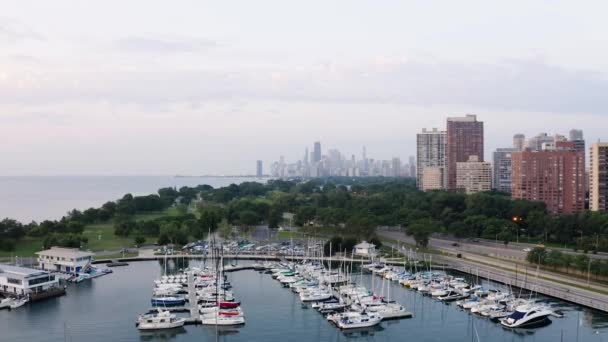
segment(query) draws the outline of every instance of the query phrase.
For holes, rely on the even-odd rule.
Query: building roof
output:
[[[52,246],[51,249],[39,252],[35,254],[46,256],[60,257],[73,258],[79,258],[83,257],[94,256],[94,253],[81,251],[77,248],[68,248]]]
[[[367,242],[365,241],[362,242],[354,246],[355,248],[360,249],[364,249],[375,248],[375,245]]]
[[[4,264],[0,264],[0,273],[6,273],[17,274],[25,277],[30,276],[35,276],[49,274],[46,271],[29,268],[23,267]]]

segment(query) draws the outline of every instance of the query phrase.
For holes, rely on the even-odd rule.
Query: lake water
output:
[[[268,275],[252,271],[240,271],[228,275],[245,313],[247,321],[244,327],[223,329],[219,331],[219,341],[252,342],[291,341],[295,342],[316,341],[401,341],[424,342],[498,341],[504,342],[527,341],[547,342],[564,341],[608,341],[608,316],[573,305],[556,302],[557,308],[564,311],[565,318],[551,318],[553,323],[543,328],[513,332],[482,318],[474,316],[457,308],[455,304],[447,305],[393,284],[391,288],[391,296],[415,314],[413,319],[384,322],[377,328],[350,333],[343,333],[330,324],[315,310],[302,308],[298,297],[288,289],[283,288]],[[119,341],[215,341],[216,328],[205,326],[189,326],[173,332],[141,333],[134,326],[136,316],[150,308],[150,298],[153,282],[161,273],[162,266],[158,262],[136,262],[127,267],[115,269],[113,274],[74,285],[69,285],[67,296],[29,305],[14,311],[0,311],[0,342],[74,341],[98,342]],[[364,283],[371,289],[371,276],[363,276]],[[375,278],[375,284],[379,284],[379,278]]]
[[[207,177],[138,176],[98,176],[32,177],[0,177],[0,218],[9,217],[24,222],[28,222],[32,220],[40,221],[46,219],[58,219],[74,208],[82,210],[91,207],[98,207],[107,201],[117,199],[128,193],[135,195],[144,195],[156,192],[159,188],[166,187],[196,186],[202,184],[206,184],[216,187],[226,186],[232,183],[238,184],[247,181],[254,181],[265,182],[265,179],[249,178]]]

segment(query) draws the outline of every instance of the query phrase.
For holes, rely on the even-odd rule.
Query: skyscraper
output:
[[[395,156],[392,160],[392,176],[395,177],[400,177],[401,175],[401,162],[400,158],[396,157]]]
[[[416,172],[416,166],[415,157],[413,156],[409,156],[409,176],[412,177],[417,177]]]
[[[585,151],[576,151],[573,142],[558,141],[547,149],[536,151],[529,149],[519,152],[512,153],[512,197],[518,199],[524,199],[532,201],[541,201],[545,203],[549,212],[555,214],[569,214],[583,211],[585,206]]]
[[[525,135],[523,134],[515,134],[513,137],[513,148],[517,151],[522,151],[525,147]]]
[[[425,127],[421,133],[417,133],[417,165],[416,169],[417,174],[416,179],[418,189],[425,191],[440,189],[445,189],[446,184],[445,179],[445,164],[446,132],[434,128],[429,132]],[[425,177],[425,170],[428,168],[435,168],[433,171],[433,177]],[[433,183],[426,186],[423,183],[425,179]],[[441,177],[438,181],[437,177]]]
[[[512,169],[512,153],[519,151],[517,148],[498,148],[493,154],[493,183],[492,187],[498,191],[506,193],[511,193],[511,189]]]
[[[262,160],[257,160],[256,167],[256,176],[258,177],[262,177],[263,175],[263,164]]]
[[[313,162],[317,163],[321,161],[321,155],[322,157],[321,150],[321,143],[317,141],[317,142],[314,143],[313,158]]]
[[[477,120],[476,115],[467,114],[465,117],[452,117],[447,119],[447,132],[446,153],[447,175],[447,190],[456,190],[456,167],[458,162],[465,162],[469,160],[470,156],[476,156],[480,162],[484,162],[484,135],[483,122]]]
[[[591,145],[590,150],[590,162],[589,185],[589,209],[595,211],[600,211],[604,212],[608,210],[608,142],[598,142]]]
[[[487,191],[491,191],[492,175],[492,165],[488,162],[479,161],[477,156],[471,155],[468,161],[464,162],[457,162],[456,183],[456,188],[458,191],[462,191],[468,194]]]
[[[579,151],[585,151],[585,141],[583,135],[583,131],[579,129],[571,129],[569,133],[569,141],[573,142],[576,150]]]

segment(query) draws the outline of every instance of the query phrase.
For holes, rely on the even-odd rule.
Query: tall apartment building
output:
[[[420,181],[421,186],[420,190],[425,191],[429,191],[440,190],[445,189],[445,167],[436,167],[428,166],[424,168],[424,174],[418,174],[418,178],[422,176],[423,177]]]
[[[257,160],[256,165],[256,176],[258,177],[262,177],[263,175],[263,164],[262,160]]]
[[[512,171],[512,153],[519,151],[515,148],[498,148],[493,154],[493,183],[492,188],[498,191],[506,193],[511,193]]]
[[[464,162],[457,162],[456,183],[456,190],[464,192],[468,194],[487,191],[491,191],[492,179],[492,163],[480,161],[478,157],[474,155],[470,156],[468,161]]]
[[[470,156],[476,156],[480,162],[484,162],[484,135],[483,122],[477,120],[476,115],[469,114],[464,117],[452,117],[447,119],[446,161],[447,169],[447,190],[456,190],[456,179],[457,163],[468,161]]]
[[[421,133],[417,133],[417,152],[416,161],[417,159],[416,170],[417,176],[416,180],[418,189],[425,190],[445,189],[447,179],[445,169],[446,164],[445,160],[446,146],[446,139],[447,133],[434,128],[430,131],[424,128]],[[432,169],[432,177],[426,177],[425,173],[428,168]],[[424,185],[425,180],[432,182],[432,184]],[[439,180],[435,179],[438,175],[442,176]]]
[[[590,145],[590,161],[589,184],[589,209],[593,211],[600,211],[605,212],[608,208],[608,142],[598,142]]]
[[[577,151],[573,142],[558,141],[548,149],[537,151],[529,149],[519,152],[512,153],[512,197],[518,199],[524,199],[532,201],[541,201],[545,203],[549,212],[555,214],[569,214],[583,211],[585,206],[585,151]]]

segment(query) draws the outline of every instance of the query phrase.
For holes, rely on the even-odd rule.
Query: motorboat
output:
[[[164,311],[159,308],[157,313],[152,313],[139,316],[136,325],[139,330],[157,330],[178,328],[183,326],[185,322],[185,318],[177,318],[176,315],[172,314],[168,311]]]
[[[517,307],[513,313],[507,317],[501,320],[501,325],[508,328],[529,328],[544,325],[550,320],[547,318],[555,313],[547,307],[535,305],[523,305],[518,307]]]
[[[13,299],[11,298],[5,298],[1,300],[0,301],[0,309],[9,308],[12,303],[13,303]]]
[[[30,300],[26,297],[22,297],[24,298],[15,299],[10,305],[10,308],[11,310],[16,309],[20,307],[25,305]]]

